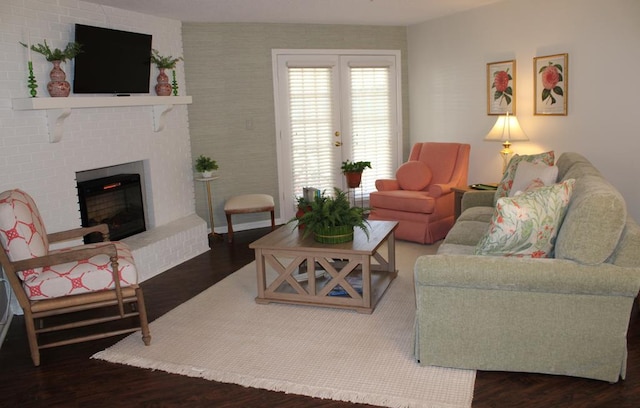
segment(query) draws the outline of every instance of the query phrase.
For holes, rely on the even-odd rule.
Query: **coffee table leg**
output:
[[[395,251],[395,232],[391,232],[391,233],[388,237],[387,243],[388,249],[388,272],[396,272]]]
[[[261,249],[255,249],[256,266],[257,276],[257,287],[258,291],[257,295],[257,299],[264,299],[266,286],[265,261],[263,254]]]

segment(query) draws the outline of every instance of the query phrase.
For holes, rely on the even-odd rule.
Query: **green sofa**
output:
[[[564,153],[557,159],[558,181],[574,178],[576,182],[567,211],[556,238],[554,258],[541,259],[474,255],[475,246],[487,229],[493,213],[494,191],[475,191],[464,194],[462,205],[462,213],[435,255],[425,255],[418,258],[415,265],[416,317],[415,354],[421,365],[428,365],[470,369],[544,373],[582,377],[614,382],[625,378],[627,354],[627,332],[632,306],[640,288],[640,227],[627,214],[625,202],[620,194],[587,159],[576,153]]]

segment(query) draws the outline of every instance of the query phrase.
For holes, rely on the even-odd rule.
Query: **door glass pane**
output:
[[[364,171],[362,179],[362,187],[365,195],[375,190],[375,180],[382,178],[391,178],[393,174],[392,127],[391,121],[390,82],[388,67],[352,67],[350,70],[351,102],[352,161],[371,161],[373,167]]]

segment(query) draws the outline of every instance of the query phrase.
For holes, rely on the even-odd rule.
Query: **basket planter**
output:
[[[352,241],[354,236],[354,228],[351,226],[337,226],[331,227],[324,228],[319,231],[314,233],[314,239],[318,242],[324,243],[333,244],[348,242]]]

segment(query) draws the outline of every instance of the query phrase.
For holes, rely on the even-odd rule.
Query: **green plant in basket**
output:
[[[292,219],[288,222],[295,222],[299,225],[304,225],[304,230],[303,237],[307,237],[309,234],[313,233],[317,241],[324,242],[346,242],[353,239],[353,229],[356,227],[361,229],[369,239],[368,223],[365,217],[365,209],[360,207],[351,206],[347,193],[337,188],[334,188],[334,196],[327,196],[323,190],[321,196],[316,196],[313,201],[308,202],[308,206],[306,211],[298,217]],[[350,239],[334,241],[324,241],[318,238],[327,234],[327,231],[339,227],[343,227],[345,232],[342,235],[350,235]]]

